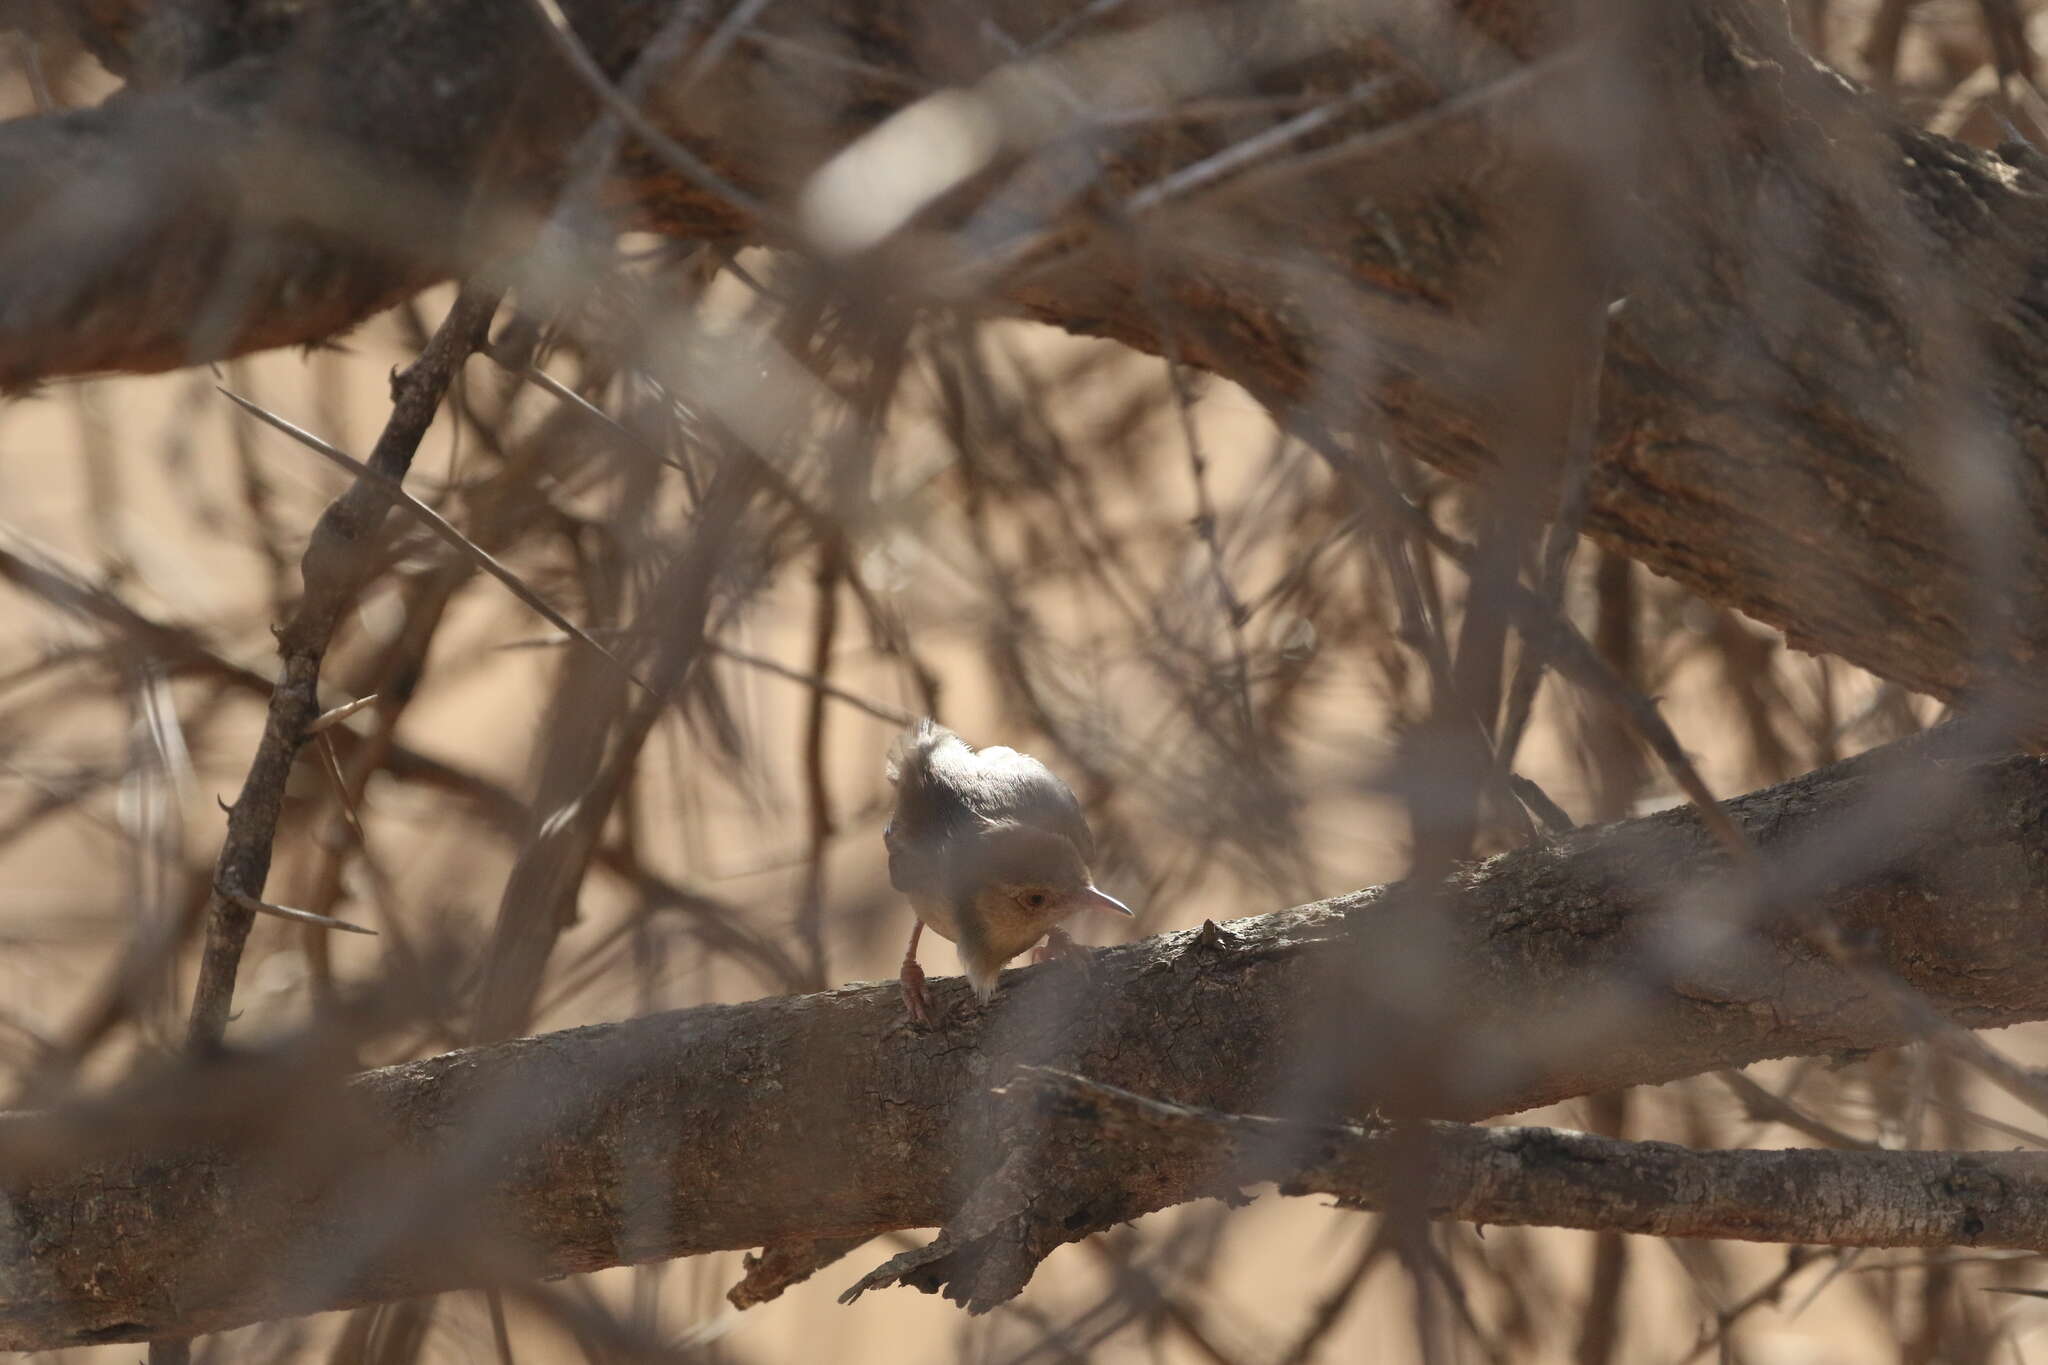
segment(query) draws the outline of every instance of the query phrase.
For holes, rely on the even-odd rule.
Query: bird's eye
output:
[[[1044,892],[1036,891],[1030,891],[1023,894],[1022,901],[1027,908],[1035,911],[1043,909],[1048,902],[1048,897]]]

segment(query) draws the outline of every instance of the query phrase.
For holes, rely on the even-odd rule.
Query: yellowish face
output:
[[[1000,953],[1004,961],[1032,946],[1052,928],[1077,911],[1087,883],[1085,873],[1077,878],[987,885],[973,898],[973,911],[981,927],[983,940],[992,952]]]
[[[992,831],[974,851],[972,861],[961,867],[964,910],[974,921],[985,955],[997,962],[1005,961],[1032,946],[1055,926],[1085,904],[1090,872],[1069,839],[1026,827],[1005,827]]]

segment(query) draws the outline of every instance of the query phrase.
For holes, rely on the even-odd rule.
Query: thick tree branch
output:
[[[1886,1047],[1913,1034],[1889,979],[1959,1022],[1985,1027],[2048,1017],[2048,866],[2037,845],[2048,811],[2048,763],[2028,758],[1967,765],[1916,745],[1850,762],[1729,804],[1760,850],[1770,907],[1722,897],[1724,857],[1690,814],[1675,812],[1590,831],[1459,870],[1444,901],[1374,889],[1285,913],[1160,937],[1098,954],[1087,974],[1058,963],[1010,975],[990,1012],[976,1012],[957,978],[939,984],[944,1033],[908,1029],[893,986],[703,1008],[464,1051],[350,1078],[322,1057],[226,1058],[80,1109],[0,1120],[0,1349],[168,1336],[514,1278],[751,1246],[787,1247],[944,1223],[997,1207],[1006,1169],[1056,1170],[1037,1190],[1038,1233],[979,1263],[963,1292],[984,1302],[1014,1289],[1051,1245],[1214,1184],[1146,1146],[1097,1142],[1083,1126],[1040,1123],[1015,1097],[989,1094],[1026,1064],[1049,1066],[1173,1104],[1318,1121],[1388,1109],[1461,1120],[1772,1057]],[[1406,1063],[1428,1039],[1430,1057],[1458,1059],[1418,1093]]]
[[[1038,1113],[1088,1146],[1129,1145],[1185,1183],[1142,1195],[1173,1204],[1207,1196],[1233,1199],[1244,1185],[1272,1181],[1283,1195],[1331,1195],[1341,1206],[1367,1210],[1414,1209],[1431,1218],[1495,1226],[1532,1226],[1844,1247],[1970,1247],[2040,1251],[2048,1248],[2048,1153],[2033,1151],[1702,1151],[1664,1142],[1635,1142],[1549,1128],[1426,1123],[1307,1124],[1168,1104],[1048,1068],[1026,1067],[1011,1088],[1037,1099]],[[963,1237],[952,1223],[934,1244],[895,1256],[841,1296],[849,1303],[869,1289],[905,1283],[985,1311],[1022,1287],[986,1277],[987,1264],[1004,1260],[1028,1278],[1044,1251],[1095,1229],[1051,1228],[1065,1208],[1047,1209],[1019,1183],[1024,1199],[997,1204]],[[1091,1207],[1091,1223],[1105,1225],[1154,1211],[1152,1202]],[[985,1191],[1009,1192],[996,1180]]]
[[[1417,1208],[1432,1218],[1495,1226],[1547,1226],[1685,1238],[1710,1238],[1849,1247],[1946,1247],[2048,1250],[2048,1153],[1979,1151],[1696,1150],[1664,1142],[1635,1142],[1547,1128],[1425,1123],[1307,1124],[1172,1105],[1049,1068],[1026,1067],[1009,1088],[1037,1099],[1037,1113],[1082,1144],[1132,1147],[1185,1183],[1166,1193],[1171,1203],[1212,1195],[1232,1199],[1243,1186],[1272,1181],[1284,1195],[1326,1195],[1357,1209]],[[991,1257],[991,1243],[1028,1241],[1026,1230],[1068,1211],[1028,1195],[977,1227],[978,1240],[949,1232],[931,1246],[900,1254],[845,1293],[849,1302],[869,1289],[899,1283],[937,1290],[983,1310],[998,1300],[962,1273]],[[1153,1210],[1150,1201],[1090,1210],[1095,1223],[1122,1221]],[[1061,1229],[1056,1242],[1073,1240],[1072,1229]]]

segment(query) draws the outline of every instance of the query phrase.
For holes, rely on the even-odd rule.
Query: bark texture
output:
[[[830,1246],[890,1229],[946,1225],[925,1259],[891,1272],[983,1307],[1016,1291],[1050,1249],[1142,1212],[1230,1187],[1228,1162],[1184,1137],[1114,1141],[1007,1083],[1042,1065],[1170,1104],[1320,1123],[1384,1112],[1462,1120],[1764,1058],[1885,1047],[1914,1034],[1893,985],[1972,1026],[2048,1017],[2048,857],[2048,763],[2026,757],[1971,765],[1927,757],[1924,746],[1866,757],[1730,803],[1783,895],[1764,905],[1744,896],[1693,816],[1676,812],[1577,834],[1463,869],[1439,898],[1390,887],[1097,953],[1086,972],[1061,962],[1010,974],[990,1011],[976,1011],[960,978],[936,983],[943,1032],[909,1029],[893,984],[679,1012],[503,1043],[350,1077],[345,1059],[315,1054],[230,1058],[175,1071],[89,1107],[0,1119],[0,1349],[191,1335],[273,1317],[723,1248]],[[1447,1210],[1500,1218],[1479,1192]]]
[[[1330,1195],[1348,1207],[1377,1210],[1418,1207],[1429,1216],[1492,1226],[1555,1226],[1669,1237],[1769,1241],[1821,1246],[2041,1248],[2048,1243],[2048,1152],[1696,1150],[1665,1142],[1636,1142],[1545,1128],[1448,1124],[1309,1125],[1170,1105],[1055,1071],[1031,1067],[1017,1083],[1039,1092],[1055,1121],[1087,1127],[1096,1142],[1134,1143],[1190,1174],[1207,1170],[1214,1189],[1226,1193],[1252,1181],[1274,1181],[1285,1195]]]

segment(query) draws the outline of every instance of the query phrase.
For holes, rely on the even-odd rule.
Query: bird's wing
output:
[[[887,773],[898,789],[895,814],[884,834],[892,885],[909,895],[943,893],[945,850],[960,837],[995,823],[1016,822],[1068,838],[1085,862],[1093,857],[1093,840],[1080,805],[1066,784],[1036,759],[1003,745],[974,751],[949,730],[925,718],[905,732],[891,756]]]
[[[1073,843],[1085,862],[1093,857],[1093,839],[1080,804],[1066,784],[1039,760],[1010,748],[998,746],[965,755],[973,770],[960,772],[959,783],[967,804],[985,820],[1015,820],[1065,837]]]
[[[917,856],[916,847],[898,833],[897,824],[893,821],[884,830],[884,840],[888,856],[888,866],[891,885],[899,891],[912,896],[934,893],[935,889],[936,865],[931,858]]]
[[[926,718],[913,725],[899,740],[888,762],[887,775],[897,788],[896,811],[884,834],[892,885],[908,895],[940,894],[943,880],[942,850],[959,830],[978,823],[979,817],[962,801],[954,780],[953,766],[961,756],[971,761],[974,755],[954,733]]]

